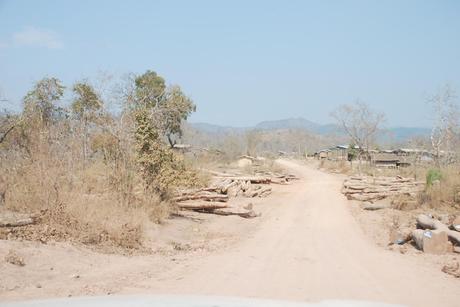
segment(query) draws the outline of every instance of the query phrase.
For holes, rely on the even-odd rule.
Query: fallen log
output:
[[[245,192],[249,190],[251,187],[251,182],[249,181],[241,181],[240,187],[241,191]]]
[[[424,229],[433,230],[433,232],[444,232],[446,233],[448,238],[452,243],[456,245],[460,245],[460,233],[449,229],[445,224],[426,215],[422,214],[421,214],[416,218],[417,224],[417,226]]]
[[[177,197],[182,196],[188,195],[195,194],[203,192],[218,192],[219,190],[219,188],[215,186],[210,186],[212,187],[208,187],[197,189],[182,190],[178,191],[177,196]]]
[[[449,251],[449,245],[447,233],[444,231],[427,230],[417,229],[412,232],[412,238],[417,248],[422,251],[428,253],[437,254],[441,254],[445,253]]]
[[[227,193],[229,189],[230,188],[239,184],[237,181],[231,181],[231,182],[222,187],[221,190],[222,193],[227,194]]]
[[[236,215],[245,218],[253,218],[259,216],[259,215],[255,213],[252,209],[248,210],[249,209],[239,208],[230,207],[226,208],[213,210],[209,212],[214,214],[228,216],[232,215]]]
[[[192,210],[207,210],[220,209],[228,207],[228,203],[218,202],[207,202],[203,201],[205,202],[184,202],[178,203],[178,207],[181,209]]]
[[[391,208],[386,204],[367,204],[362,207],[365,210],[373,211],[378,210]]]
[[[20,214],[12,212],[7,211],[5,212],[0,213],[0,227],[16,227],[29,225],[35,223],[37,219],[35,216],[32,216],[24,214]]]
[[[172,200],[176,202],[180,202],[190,200],[201,200],[210,201],[227,202],[229,198],[228,195],[219,194],[213,193],[196,193],[198,194],[185,195],[179,196],[172,199]]]
[[[267,195],[272,192],[270,191],[273,190],[269,187],[263,188],[259,187],[258,189],[254,190],[247,191],[244,195],[247,197],[258,197],[256,196],[262,197]]]
[[[271,178],[269,177],[250,176],[238,176],[240,177],[232,176],[227,176],[226,178],[232,179],[234,181],[241,181],[248,182],[255,184],[267,184],[271,183]]]
[[[347,197],[349,199],[357,200],[362,201],[374,201],[383,199],[389,196],[390,195],[384,194],[348,194]]]
[[[271,180],[271,184],[289,185],[289,181],[284,178],[272,178]]]

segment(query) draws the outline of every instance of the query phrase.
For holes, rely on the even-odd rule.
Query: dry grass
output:
[[[460,173],[458,165],[450,165],[445,167],[441,168],[440,172],[441,176],[441,179],[433,184],[427,186],[426,190],[421,197],[421,199],[424,203],[428,203],[432,207],[434,208],[446,206],[458,209],[460,209]]]
[[[97,150],[93,150],[89,159],[83,159],[82,152],[81,135],[67,131],[64,127],[59,125],[48,131],[19,131],[10,138],[8,142],[0,145],[0,190],[5,194],[5,208],[12,211],[38,214],[41,218],[38,224],[18,228],[0,229],[0,239],[22,239],[43,241],[72,241],[102,247],[109,252],[112,248],[130,250],[143,248],[145,226],[149,223],[160,223],[167,218],[174,209],[168,201],[162,200],[156,195],[146,190],[137,168],[129,140],[125,135],[117,135],[116,143],[104,144]],[[27,143],[24,142],[24,133],[28,134]]]
[[[351,162],[342,160],[338,161],[334,161],[323,159],[320,162],[319,167],[328,171],[337,173],[346,174],[350,174],[353,172],[353,168],[351,167],[355,166],[349,163]]]

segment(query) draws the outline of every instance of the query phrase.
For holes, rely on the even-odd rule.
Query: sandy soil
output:
[[[0,300],[104,294],[180,294],[221,295],[308,301],[328,299],[353,299],[405,304],[411,306],[458,306],[460,301],[460,281],[443,273],[431,260],[413,253],[392,252],[378,245],[365,231],[373,229],[360,226],[351,213],[350,203],[339,193],[343,177],[318,171],[315,167],[282,160],[283,165],[303,178],[290,186],[278,186],[271,198],[256,201],[254,208],[263,213],[260,218],[249,220],[233,217],[219,217],[208,215],[195,215],[176,219],[167,226],[152,230],[152,236],[157,235],[162,240],[152,240],[151,244],[160,246],[153,255],[124,256],[99,254],[85,248],[62,244],[41,245],[37,243],[0,241],[0,260],[12,248],[24,257],[26,264],[23,268],[0,261]]]

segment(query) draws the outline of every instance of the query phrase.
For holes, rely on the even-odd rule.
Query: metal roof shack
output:
[[[397,168],[400,160],[398,156],[394,153],[379,152],[371,155],[371,160],[373,164],[377,167],[382,167]]]

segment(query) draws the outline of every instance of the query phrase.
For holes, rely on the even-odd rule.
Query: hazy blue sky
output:
[[[67,86],[78,79],[95,76],[101,70],[120,75],[127,72],[140,73],[148,69],[155,70],[169,82],[179,84],[196,102],[198,109],[192,120],[227,125],[246,126],[265,120],[301,116],[320,123],[332,122],[329,114],[336,106],[360,98],[388,115],[388,125],[425,126],[430,125],[430,111],[425,99],[447,81],[460,92],[460,1],[206,1],[0,1],[0,89],[13,104],[20,104],[21,98],[34,82],[46,75],[61,78]]]

